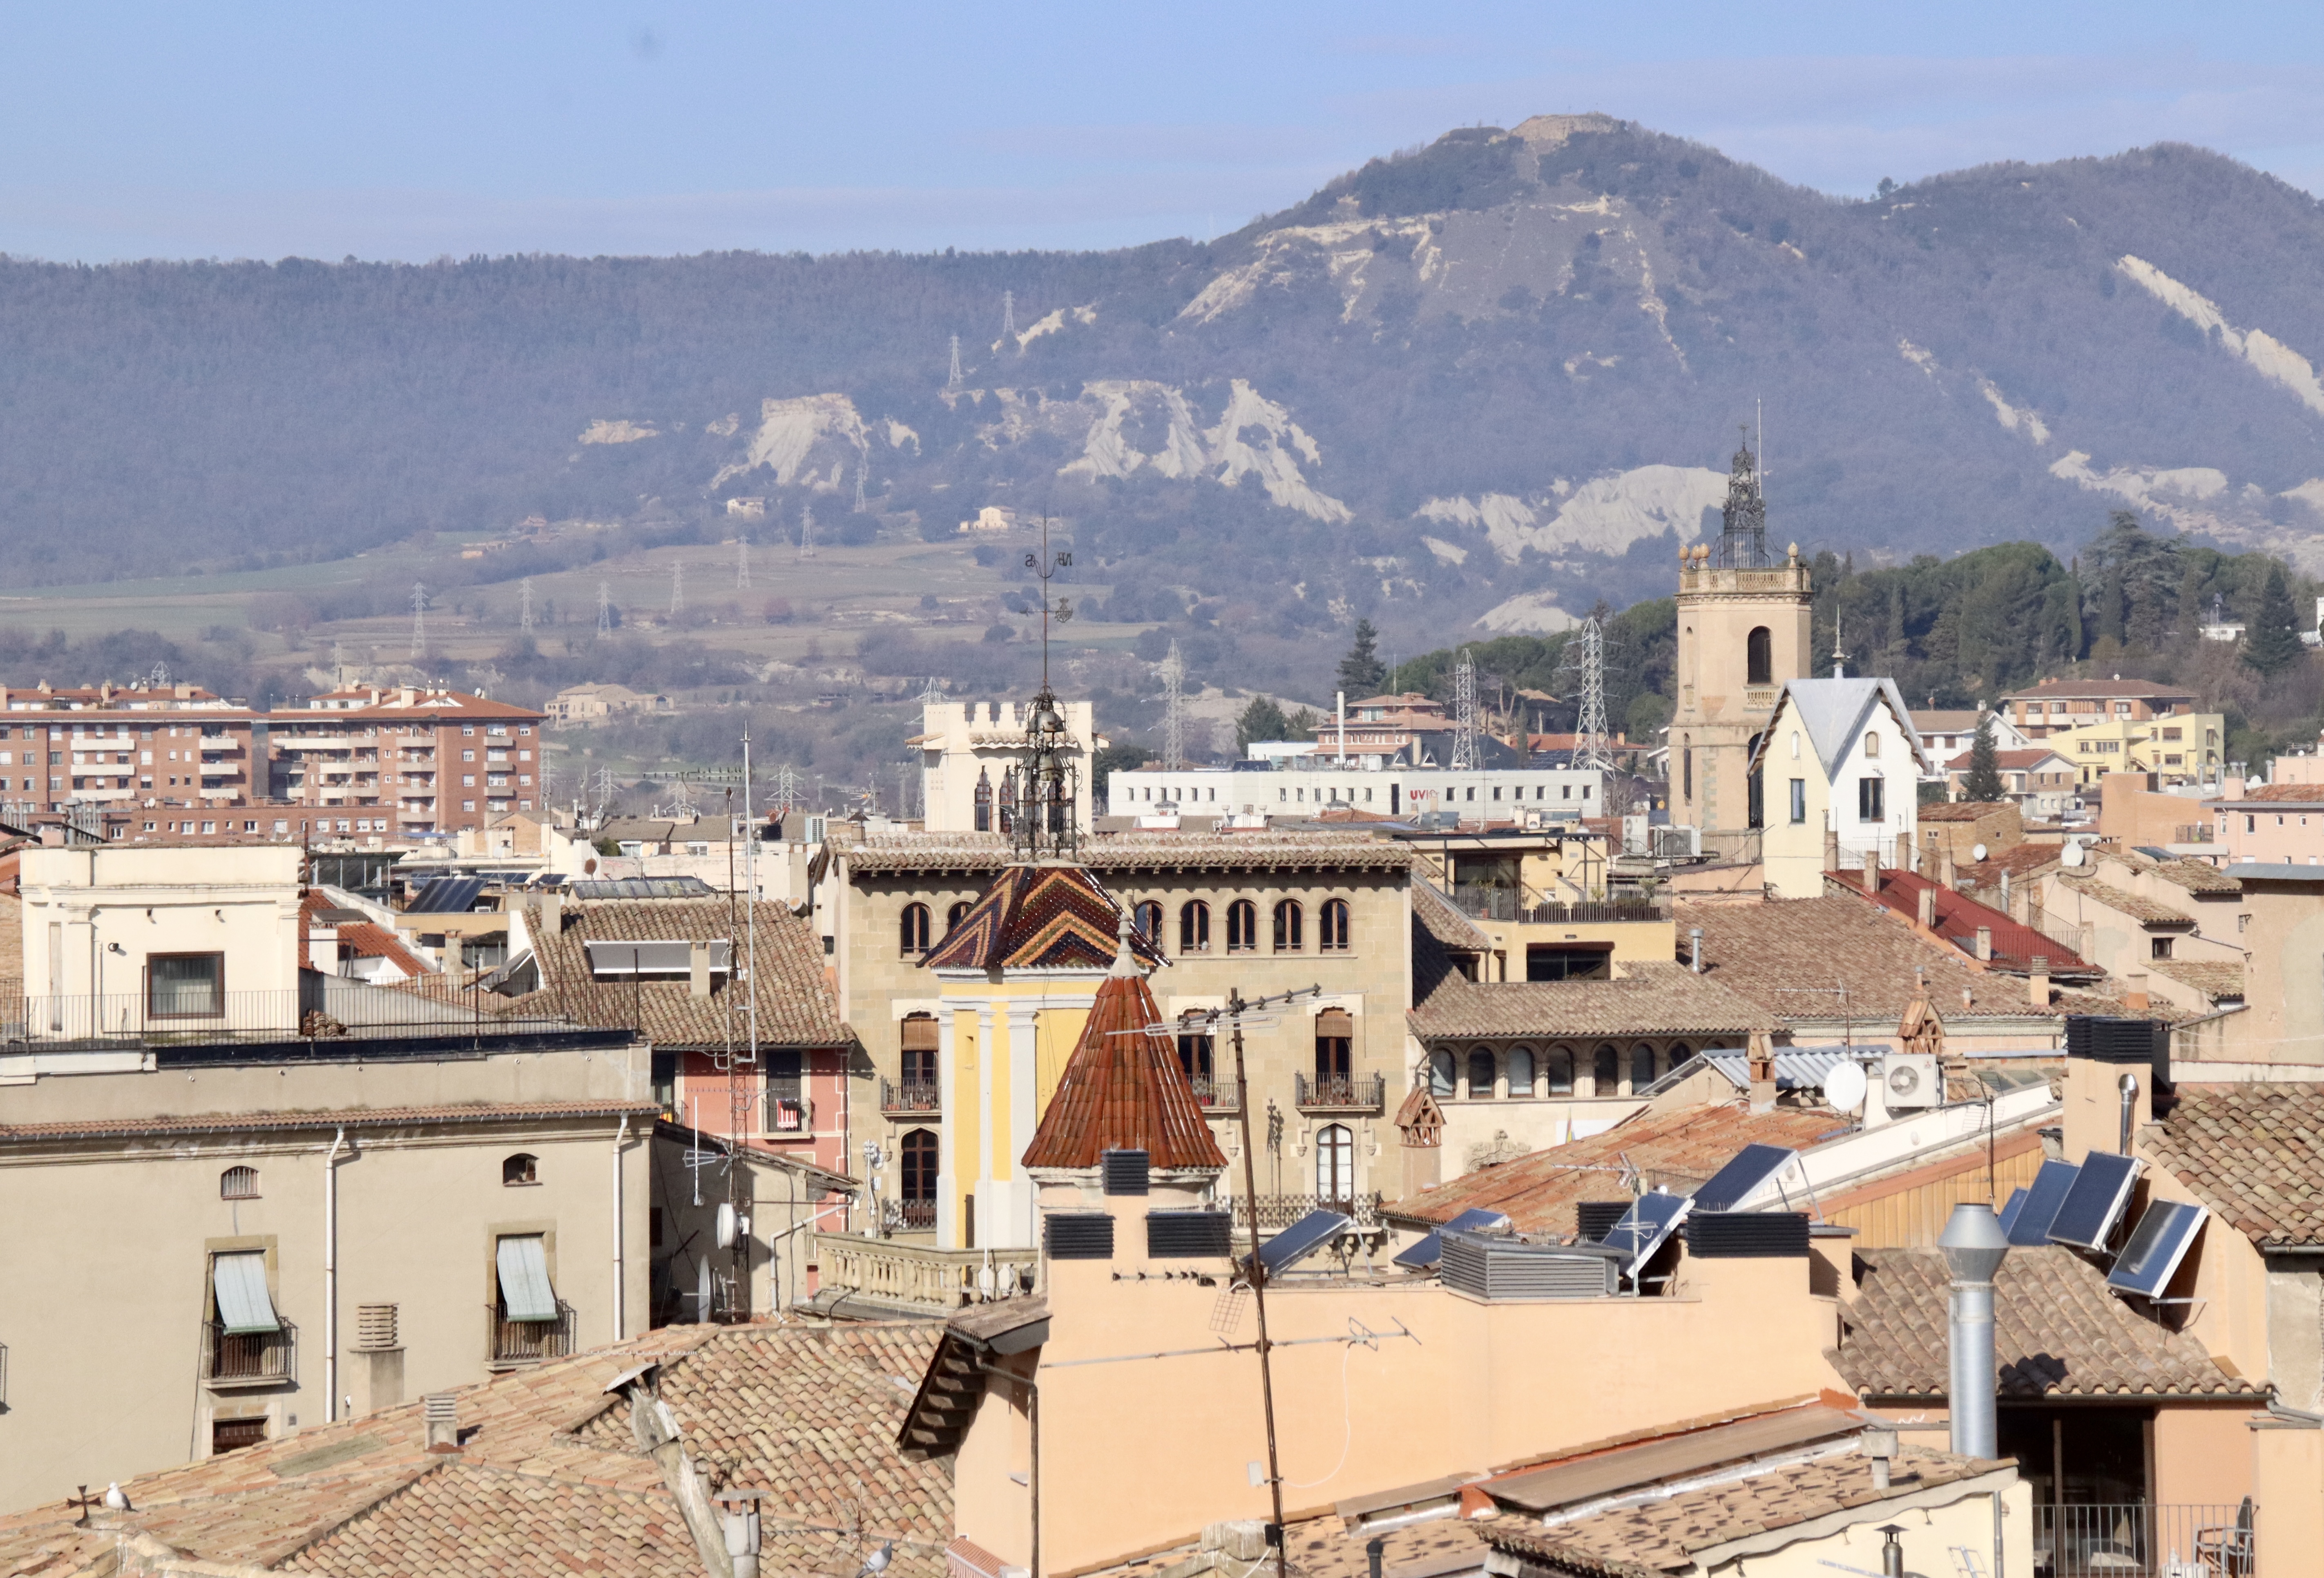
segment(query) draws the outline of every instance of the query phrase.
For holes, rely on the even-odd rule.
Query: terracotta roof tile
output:
[[[543,1121],[567,1118],[650,1116],[659,1111],[652,1102],[614,1099],[523,1103],[475,1103],[418,1106],[326,1108],[291,1112],[173,1115],[110,1119],[86,1119],[0,1126],[0,1144],[100,1136],[159,1135],[333,1128],[338,1126],[375,1128],[472,1122]]]
[[[1442,946],[1454,951],[1484,952],[1492,948],[1491,937],[1430,881],[1420,880],[1417,871],[1410,889],[1414,918]]]
[[[1974,954],[1977,931],[1984,929],[1990,932],[1993,964],[2003,968],[2027,970],[2036,957],[2045,958],[2052,974],[2093,974],[2095,968],[2080,958],[2073,948],[2019,922],[2006,913],[1913,872],[1883,870],[1879,872],[1876,901],[1908,920],[1917,917],[1921,893],[1934,893],[1934,930],[1966,953]],[[1860,892],[1862,873],[1844,872],[1827,874],[1827,880]]]
[[[2061,872],[2061,879],[2069,884],[2070,890],[2136,921],[2160,924],[2193,926],[2195,918],[2167,904],[2098,881]]]
[[[1115,956],[1120,907],[1093,872],[1076,864],[1009,864],[922,963],[929,969],[1105,968]],[[1147,938],[1136,937],[1131,946],[1148,966],[1161,964],[1159,953]]]
[[[2176,1105],[2165,1119],[2141,1130],[2138,1148],[2179,1179],[2228,1225],[2264,1247],[2324,1245],[2324,1084],[2207,1088],[2182,1084]],[[2182,1080],[2192,1073],[2191,1066],[2181,1065]]]
[[[2061,844],[2023,843],[1990,855],[1986,861],[1956,865],[1956,879],[1959,882],[1980,889],[1997,888],[2003,872],[2008,872],[2014,883],[2059,865]]]
[[[1411,856],[1403,844],[1365,834],[1313,831],[1295,833],[1251,832],[1127,833],[1085,837],[1077,854],[1078,863],[1093,871],[1319,869],[1393,871],[1407,868]],[[942,834],[914,835],[878,835],[840,852],[850,873],[906,872],[938,869],[999,872],[1013,859],[1008,842],[995,835]]]
[[[1388,1215],[1416,1223],[1443,1223],[1470,1208],[1485,1208],[1506,1213],[1519,1232],[1571,1234],[1577,1231],[1577,1203],[1628,1199],[1628,1169],[1634,1169],[1647,1186],[1691,1193],[1750,1142],[1802,1149],[1847,1129],[1847,1121],[1828,1111],[1781,1107],[1756,1115],[1737,1103],[1656,1115],[1642,1112],[1602,1132],[1473,1172],[1382,1207]]]
[[[2240,797],[2225,797],[2214,803],[2228,806],[2249,803],[2282,803],[2312,804],[2324,801],[2324,783],[2257,784],[2247,788]]]
[[[2002,700],[2094,698],[2192,698],[2194,693],[2188,689],[2142,680],[2051,678],[2006,694]]]
[[[2223,1001],[2243,1001],[2245,994],[2246,968],[2239,962],[2170,959],[2144,961],[2144,967],[2151,974],[2162,975],[2196,989],[2215,1003]]]
[[[1477,983],[1446,981],[1407,1016],[1414,1034],[1425,1040],[1466,1038],[1583,1038],[1636,1035],[1738,1036],[1778,1027],[1772,1013],[1710,977],[1676,964],[1642,963],[1622,965],[1624,977],[1597,981]]]
[[[1917,807],[1917,818],[1922,824],[1937,823],[1972,822],[2016,809],[2014,802],[1950,801]]]
[[[1144,974],[1123,960],[1099,987],[1079,1039],[1021,1161],[1025,1167],[1096,1167],[1105,1149],[1145,1149],[1155,1169],[1224,1168],[1226,1162],[1194,1098],[1172,1038],[1146,1029],[1162,1020]]]
[[[747,919],[737,906],[724,899],[606,901],[565,905],[558,935],[548,936],[540,909],[528,906],[525,918],[541,968],[541,990],[512,1000],[512,1012],[554,1013],[581,1023],[636,1029],[658,1046],[718,1047],[744,1034],[747,1004],[727,975],[713,975],[711,996],[697,1000],[687,980],[595,979],[584,944],[593,942],[731,940],[736,962],[747,967]],[[762,1046],[827,1048],[853,1039],[842,1019],[822,959],[819,938],[782,904],[762,901],[756,906],[758,1032]]]
[[[2052,1246],[2013,1248],[1997,1273],[1996,1340],[2001,1396],[2016,1398],[2137,1395],[2221,1396],[2256,1394],[2258,1388],[2219,1369],[2196,1337],[2172,1331],[2107,1288],[2103,1273],[2066,1247]],[[1942,1397],[1949,1391],[1949,1273],[1940,1250],[1896,1249],[1858,1251],[1867,1268],[1854,1303],[1843,1306],[1841,1344],[1830,1357],[1845,1380],[1866,1398]]]

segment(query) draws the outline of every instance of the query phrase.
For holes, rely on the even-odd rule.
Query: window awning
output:
[[[687,940],[655,940],[624,941],[591,941],[585,943],[592,974],[598,977],[659,974],[686,975],[691,973],[693,943]],[[732,943],[725,939],[708,940],[710,972],[725,974],[732,970]]]
[[[556,1299],[546,1266],[544,1239],[540,1235],[501,1237],[497,1241],[496,1257],[499,1285],[507,1319],[513,1322],[554,1322],[558,1316]]]
[[[213,1278],[218,1319],[228,1334],[280,1332],[281,1325],[270,1299],[263,1250],[217,1254],[213,1260]]]

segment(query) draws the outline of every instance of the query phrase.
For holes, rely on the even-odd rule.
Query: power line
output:
[[[750,548],[747,532],[737,539],[737,589],[748,591],[751,587],[751,577],[749,553]]]
[[[535,626],[535,620],[532,603],[532,586],[530,577],[525,577],[521,580],[520,629],[530,632]]]
[[[1476,770],[1480,765],[1480,751],[1475,665],[1471,651],[1464,648],[1458,656],[1455,671],[1455,732],[1452,766],[1454,770]]]
[[[601,579],[597,591],[597,617],[596,631],[602,636],[610,634],[613,629],[612,609],[609,585]]]
[[[1166,770],[1176,771],[1185,769],[1185,716],[1183,689],[1185,666],[1178,643],[1175,639],[1171,641],[1166,659],[1157,666],[1164,687],[1164,741],[1163,765]]]
[[[1585,618],[1568,639],[1566,666],[1578,669],[1582,680],[1573,750],[1569,761],[1572,768],[1612,771],[1614,764],[1610,752],[1605,697],[1605,663],[1602,626],[1595,616]]]
[[[959,346],[959,337],[955,334],[950,338],[950,369],[947,383],[948,387],[960,388],[964,381]]]
[[[415,581],[411,595],[413,623],[410,654],[414,660],[425,658],[427,648],[424,614],[428,599],[428,593],[424,584]]]
[[[853,509],[855,513],[862,513],[866,508],[866,487],[868,470],[869,445],[867,441],[859,454]]]
[[[811,505],[802,505],[802,520],[798,554],[798,558],[802,560],[814,558],[816,555],[813,533],[814,522]]]

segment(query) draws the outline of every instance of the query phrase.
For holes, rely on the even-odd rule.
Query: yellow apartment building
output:
[[[2079,785],[2096,785],[2106,772],[2126,771],[2152,773],[2162,786],[2219,780],[2225,771],[2226,722],[2220,714],[2175,713],[2154,717],[2108,717],[2051,731],[2043,743],[2073,764]]]

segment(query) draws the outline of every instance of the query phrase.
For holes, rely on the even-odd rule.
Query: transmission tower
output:
[[[1164,738],[1163,766],[1175,772],[1185,769],[1185,716],[1183,690],[1185,666],[1177,641],[1174,639],[1162,663],[1157,666],[1164,689]]]
[[[797,807],[799,802],[800,780],[795,771],[787,764],[779,769],[776,776],[774,789],[776,814],[779,817]]]
[[[520,629],[530,632],[536,626],[532,601],[532,588],[530,577],[523,577],[520,584]]]
[[[613,630],[612,609],[608,583],[601,580],[597,591],[597,633],[602,636],[609,635]]]
[[[859,457],[854,487],[853,512],[860,514],[866,510],[866,487],[868,469],[868,443]]]
[[[416,661],[426,655],[426,634],[424,622],[424,612],[427,605],[427,590],[423,584],[416,581],[412,590],[413,625],[410,651],[410,658]]]
[[[539,772],[541,807],[546,810],[553,801],[556,778],[554,761],[544,745],[540,752]]]
[[[814,523],[811,505],[802,505],[802,521],[798,555],[798,559],[804,560],[815,558],[815,548],[813,536]]]
[[[1456,662],[1455,724],[1452,766],[1454,770],[1476,770],[1481,765],[1475,662],[1470,650],[1462,649]]]
[[[1603,629],[1595,616],[1584,619],[1569,638],[1565,666],[1577,671],[1581,680],[1574,746],[1570,761],[1571,767],[1610,771],[1615,767],[1609,746],[1609,730],[1605,701],[1605,666]]]
[[[598,789],[599,808],[601,817],[609,812],[613,790],[613,776],[610,765],[603,765],[598,771]]]
[[[736,586],[739,590],[750,590],[751,585],[748,537],[746,533],[737,539],[737,561]]]
[[[682,611],[684,599],[683,580],[684,567],[683,560],[672,562],[672,586],[670,606],[670,613],[674,617]]]
[[[947,387],[958,388],[963,384],[964,379],[960,357],[959,337],[955,334],[950,337],[950,366]]]
[[[1017,333],[1014,317],[1013,291],[1004,291],[1004,314],[1003,333],[1004,338],[1013,338]]]

